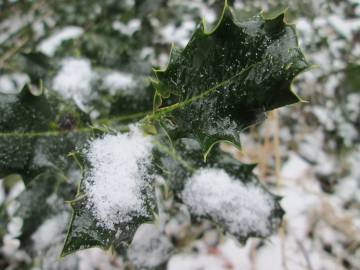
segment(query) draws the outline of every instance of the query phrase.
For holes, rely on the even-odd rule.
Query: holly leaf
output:
[[[105,230],[100,226],[97,225],[96,221],[92,215],[90,210],[86,206],[86,199],[83,197],[74,200],[70,202],[71,208],[72,206],[73,213],[69,228],[62,252],[60,256],[65,256],[69,254],[78,250],[84,249],[98,246],[107,249],[111,246],[112,238],[115,238],[116,231]]]
[[[60,256],[65,256],[79,250],[95,247],[99,247],[106,250],[112,247],[120,253],[124,252],[124,250],[130,243],[139,225],[150,220],[143,217],[136,217],[130,222],[116,225],[116,230],[107,229],[100,225],[87,205],[86,196],[79,196],[78,198],[70,202],[73,212],[66,239]]]
[[[24,52],[19,55],[19,61],[20,63],[17,69],[27,74],[30,78],[31,82],[35,84],[47,77],[54,72],[55,68],[54,64],[51,58],[40,52],[35,52],[31,52],[25,53]]]
[[[0,207],[0,236],[1,238],[6,234],[7,230],[7,226],[9,219],[8,215],[6,211],[5,205],[3,204],[1,204]]]
[[[19,208],[16,210],[15,215],[21,217],[23,220],[22,232],[20,236],[21,241],[24,242],[28,241],[30,237],[35,231],[50,215],[60,211],[66,209],[62,201],[56,202],[59,197],[59,191],[61,191],[61,186],[66,180],[65,176],[53,170],[49,169],[36,176],[28,185],[26,189],[16,199],[19,204]]]
[[[256,16],[241,22],[225,3],[221,18],[214,30],[207,32],[204,23],[196,29],[189,42],[183,50],[173,48],[169,63],[165,70],[155,70],[156,77],[153,81],[153,85],[156,90],[154,119],[160,122],[173,141],[182,138],[192,138],[198,140],[205,158],[213,145],[220,141],[227,141],[240,148],[240,132],[265,118],[265,112],[273,109],[300,101],[299,97],[290,89],[294,77],[309,67],[298,45],[295,27],[286,23],[286,16],[285,12]]]
[[[231,224],[214,216],[208,215],[204,215],[192,214],[192,222],[195,223],[205,218],[216,224],[223,232],[231,234],[244,244],[249,237],[260,237],[262,238],[271,234],[279,228],[284,212],[279,202],[281,197],[274,195],[263,186],[253,172],[255,165],[251,164],[244,164],[233,158],[230,154],[222,152],[219,147],[214,147],[213,151],[206,162],[201,157],[201,148],[199,143],[192,139],[180,139],[173,145],[165,145],[166,139],[157,144],[157,149],[154,154],[156,166],[159,169],[157,173],[163,176],[166,182],[173,192],[175,200],[180,203],[184,203],[183,199],[181,195],[186,184],[192,176],[201,170],[206,169],[213,169],[225,171],[231,177],[245,186],[255,187],[264,194],[267,199],[268,204],[273,206],[271,211],[264,221],[267,227],[266,233],[257,231],[256,226],[249,229],[246,233],[238,231],[234,232],[231,228]],[[217,179],[208,178],[209,183]],[[253,205],[255,213],[257,206]],[[227,202],[229,206],[232,202]],[[238,205],[240,210],[242,205]]]
[[[267,221],[272,231],[278,226],[283,214],[278,197],[268,192],[260,183],[252,171],[254,166],[241,164],[230,156],[217,150],[206,162],[202,159],[218,141],[228,141],[240,147],[239,132],[264,118],[266,111],[301,100],[289,89],[295,76],[309,67],[297,44],[295,29],[284,22],[285,14],[255,16],[241,23],[231,12],[226,4],[220,21],[214,30],[208,33],[203,25],[196,30],[185,50],[173,49],[167,70],[155,70],[156,78],[152,81],[155,89],[154,111],[142,122],[144,129],[152,130],[147,120],[159,128],[154,140],[156,145],[153,155],[153,162],[158,174],[163,176],[177,195],[183,189],[187,180],[199,169],[212,167],[223,170],[238,181],[245,184],[250,183],[257,186],[270,196],[274,208]],[[137,227],[146,220],[141,218],[134,223],[120,224],[113,230],[105,229],[100,226],[90,210],[87,202],[86,191],[81,184],[77,198],[71,203],[74,211],[63,253],[65,255],[80,249],[99,246],[105,249],[117,245],[123,247],[129,244]],[[240,241],[252,236],[258,236],[257,232],[251,230],[248,235],[236,235]],[[211,219],[225,231],[229,231],[228,226],[215,219]],[[128,232],[123,228],[134,228]],[[121,245],[117,239],[120,233]],[[181,196],[175,198],[181,202]],[[86,172],[87,168],[85,161],[84,166]],[[168,137],[172,140],[163,140]]]
[[[88,120],[86,116],[69,104],[64,105],[56,96],[41,90],[33,89],[27,84],[19,94],[0,94],[0,176],[5,176],[12,173],[21,174],[25,183],[28,184],[30,180],[48,168],[64,170],[71,165],[67,156],[69,152],[73,151],[78,143],[83,141],[85,133],[79,132],[79,129],[83,129],[91,130],[86,127]]]
[[[358,76],[355,75],[360,73],[360,65],[354,63],[350,63],[346,69],[345,71],[344,86],[347,91],[352,92],[359,92],[360,86],[360,80]]]
[[[110,116],[119,117],[128,115],[132,115],[139,114],[139,116],[144,116],[152,110],[153,100],[154,93],[153,88],[148,85],[144,86],[137,86],[137,89],[134,89],[131,94],[125,94],[121,93],[116,95],[111,105],[110,112]]]
[[[65,241],[61,254],[61,256],[65,256],[77,251],[93,247],[99,247],[105,250],[111,248],[115,249],[118,253],[125,253],[126,249],[131,242],[136,231],[139,226],[144,223],[152,220],[152,211],[151,207],[148,207],[148,215],[145,216],[136,214],[134,215],[126,222],[115,224],[113,229],[106,228],[94,215],[87,197],[84,181],[86,174],[90,169],[90,165],[82,153],[76,153],[74,157],[81,166],[83,172],[83,176],[79,186],[78,192],[74,200],[69,202],[72,209],[72,215]],[[129,213],[129,217],[133,214]]]

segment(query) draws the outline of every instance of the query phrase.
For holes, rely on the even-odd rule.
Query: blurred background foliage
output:
[[[30,156],[42,152],[53,155],[54,159],[40,162],[39,167],[45,167],[49,170],[37,176],[37,168],[29,168],[22,176],[0,172],[0,235],[2,239],[0,251],[0,269],[122,269],[121,257],[94,249],[86,251],[58,260],[70,211],[64,202],[74,197],[80,174],[74,163],[69,161],[67,153],[88,138],[90,125],[100,128],[126,122],[127,116],[151,110],[153,93],[148,80],[152,67],[166,67],[172,42],[179,47],[185,46],[196,25],[205,17],[209,29],[215,24],[223,5],[223,0],[146,0],[62,1],[44,0],[32,1],[0,0],[0,94],[0,118],[7,118],[2,103],[8,93],[19,93],[25,86],[34,92],[46,88],[52,94],[51,113],[45,112],[53,132],[58,132],[63,138],[61,147],[52,143],[51,137],[41,138],[54,147],[22,153],[13,148],[0,154],[2,160],[8,155]],[[213,243],[205,239],[199,245],[192,266],[199,264],[197,269],[217,269],[213,260],[225,261],[229,267],[224,269],[328,269],[360,269],[360,66],[360,0],[228,0],[245,19],[261,11],[288,7],[288,21],[296,23],[301,47],[315,69],[298,77],[293,89],[308,103],[287,107],[270,113],[266,124],[250,129],[243,137],[244,151],[241,153],[224,144],[224,150],[233,152],[241,161],[258,163],[257,172],[263,182],[284,197],[283,206],[287,212],[282,230],[267,242],[252,240],[243,248],[238,247],[226,240]],[[169,263],[168,269],[186,269],[175,259]],[[49,171],[57,172],[60,168],[66,171],[65,175],[49,176]],[[215,268],[200,264],[202,257],[208,259]],[[19,113],[23,115],[32,113],[25,110],[21,104]],[[26,178],[34,178],[25,190]],[[53,163],[60,155],[62,163]],[[7,145],[4,135],[0,144]],[[57,100],[66,100],[61,105]],[[74,91],[74,80],[78,85]]]

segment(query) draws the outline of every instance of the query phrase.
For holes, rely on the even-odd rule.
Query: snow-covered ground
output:
[[[360,137],[359,133],[360,111],[360,89],[348,90],[345,84],[346,75],[343,71],[349,62],[360,64],[360,3],[356,0],[341,1],[335,6],[332,1],[314,0],[312,4],[315,16],[301,16],[296,21],[300,44],[310,62],[315,64],[316,68],[300,76],[294,88],[308,103],[291,106],[270,114],[266,122],[243,136],[244,152],[240,152],[232,148],[224,147],[241,160],[248,163],[257,162],[256,172],[261,180],[274,193],[283,196],[281,204],[285,211],[284,221],[279,232],[265,240],[250,239],[243,247],[230,237],[220,240],[221,244],[214,247],[211,233],[196,245],[196,252],[187,251],[173,256],[166,267],[171,270],[206,270],[210,269],[263,270],[297,270],[360,269]],[[31,269],[123,269],[122,258],[96,248],[81,251],[59,261],[58,256],[65,236],[67,212],[61,212],[43,223],[31,237],[38,253],[31,257],[21,247],[21,243],[17,238],[21,230],[22,220],[14,217],[8,225],[2,242],[0,262],[4,256],[9,261],[30,263],[34,261]],[[101,77],[91,61],[85,58],[64,57],[59,62],[58,70],[49,80],[53,89],[66,99],[73,100],[84,111],[89,111],[88,104],[93,98],[93,85],[97,79],[113,96],[120,91],[129,93],[128,89],[136,86],[135,75],[131,72],[125,72],[114,69]],[[151,18],[150,22],[160,28],[156,39],[161,42],[172,43],[182,46],[186,44],[195,25],[191,17],[186,17],[180,26],[173,21],[161,26],[158,19]],[[70,25],[60,29],[37,45],[38,50],[52,57],[63,42],[81,37],[85,33],[83,28]],[[0,75],[0,92],[15,93],[31,80],[26,73],[8,72]],[[3,181],[0,181],[0,204],[5,202],[8,213],[11,217],[17,207],[16,197],[24,190],[24,184],[18,183],[6,194]],[[200,15],[212,24],[216,20],[215,12],[201,1],[170,1],[170,7],[175,8],[182,5],[196,7]],[[121,34],[132,38],[142,26],[138,18],[134,18],[126,23],[115,20],[111,27]],[[101,163],[100,169],[107,173],[106,184],[113,185],[112,175],[118,172],[109,170],[107,165],[112,162],[113,147],[106,147],[92,155],[94,159],[105,154],[107,163]],[[101,185],[92,198],[97,205],[100,221],[104,214],[117,218],[115,214],[101,211],[103,204],[122,204],[127,196],[114,201],[113,197],[100,201],[101,194]],[[169,55],[163,52],[155,57],[154,48],[145,46],[141,51],[141,58],[150,60],[152,64],[166,65]],[[0,24],[0,29],[7,29],[10,35],[29,21],[28,16]],[[143,246],[134,244],[130,253],[140,266],[143,258],[136,257],[136,253],[142,254]],[[132,155],[148,153],[147,139],[139,137],[138,143],[143,145]],[[164,239],[165,250],[154,249],[151,256],[167,256],[171,249]],[[139,173],[134,160],[123,158],[133,172]],[[120,138],[108,135],[102,142],[112,139],[127,144],[126,135]],[[244,8],[253,2],[236,0],[235,7]],[[221,217],[221,212],[216,205],[208,212]],[[128,201],[130,207],[141,209],[141,202]],[[266,7],[269,1],[253,1],[257,7]],[[148,229],[140,233],[156,236],[156,231]],[[124,191],[121,186],[114,186],[114,195]],[[0,34],[0,42],[7,40],[8,36]],[[238,185],[235,190],[241,192],[244,187]],[[194,198],[188,196],[190,207]],[[202,200],[206,202],[209,198],[205,196]],[[297,3],[291,2],[290,9]],[[98,177],[94,171],[91,177]],[[227,179],[231,188],[231,179]],[[137,187],[128,187],[135,191]],[[131,154],[131,149],[125,148]],[[260,211],[263,216],[266,212]]]

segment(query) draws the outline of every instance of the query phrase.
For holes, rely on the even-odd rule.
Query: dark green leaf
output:
[[[124,116],[132,114],[144,112],[146,113],[151,112],[153,104],[154,91],[151,87],[147,86],[141,87],[134,89],[133,93],[125,95],[124,94],[120,94],[116,97],[114,102],[111,105],[110,116]]]
[[[87,118],[74,107],[68,104],[66,105],[61,104],[59,99],[54,96],[50,96],[43,91],[36,93],[27,85],[18,95],[10,94],[0,94],[0,176],[4,176],[11,173],[17,173],[22,175],[23,179],[26,184],[34,177],[40,173],[46,168],[52,168],[65,169],[69,164],[68,153],[74,150],[77,143],[82,142],[84,138],[84,133],[78,131],[83,128],[88,122]]]
[[[19,207],[16,212],[16,216],[22,217],[23,221],[22,233],[19,239],[25,240],[48,218],[50,214],[54,214],[54,211],[60,210],[56,206],[54,201],[50,199],[56,195],[60,184],[65,181],[65,177],[62,175],[52,170],[49,170],[42,173],[33,179],[27,187],[27,189],[21,193],[17,199],[19,203]],[[65,206],[60,204],[60,208]]]
[[[346,90],[347,90],[350,92],[358,92],[360,88],[360,79],[358,75],[360,72],[360,65],[353,64],[349,64],[345,71],[345,82],[344,82]]]
[[[9,219],[7,214],[6,209],[4,204],[1,204],[0,207],[0,238],[3,238],[7,231],[7,226]]]
[[[163,98],[162,108],[157,109],[154,118],[159,120],[172,139],[187,138],[193,138],[200,142],[201,147],[205,157],[214,144],[220,141],[228,141],[240,148],[240,131],[262,120],[266,111],[286,105],[298,102],[299,98],[290,90],[291,84],[295,76],[309,67],[298,45],[294,26],[286,24],[284,20],[284,13],[253,17],[245,21],[239,21],[232,13],[226,4],[220,21],[213,31],[206,32],[204,24],[198,27],[184,50],[173,49],[168,66],[165,70],[155,70],[156,78],[153,82],[157,95],[157,101]]]
[[[136,217],[130,222],[116,225],[116,230],[110,230],[103,227],[92,214],[87,204],[86,197],[82,196],[71,202],[73,213],[67,236],[65,242],[61,255],[61,256],[65,256],[79,250],[94,247],[99,247],[105,249],[112,247],[119,252],[123,252],[123,248],[129,245],[139,225],[150,220],[143,217]]]

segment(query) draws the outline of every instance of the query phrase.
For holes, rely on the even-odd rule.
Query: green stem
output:
[[[88,133],[93,132],[94,128],[89,126],[88,127],[84,127],[73,130],[69,130],[61,131],[58,130],[46,131],[20,132],[0,132],[0,138],[17,137],[29,138],[40,137],[53,137],[66,135],[70,133],[74,134],[75,133]],[[109,125],[115,122],[130,120],[135,119],[139,119],[146,116],[146,115],[150,113],[151,112],[142,112],[140,113],[135,113],[130,115],[113,117],[113,118],[104,119],[100,119],[94,122],[93,126],[105,125]]]

